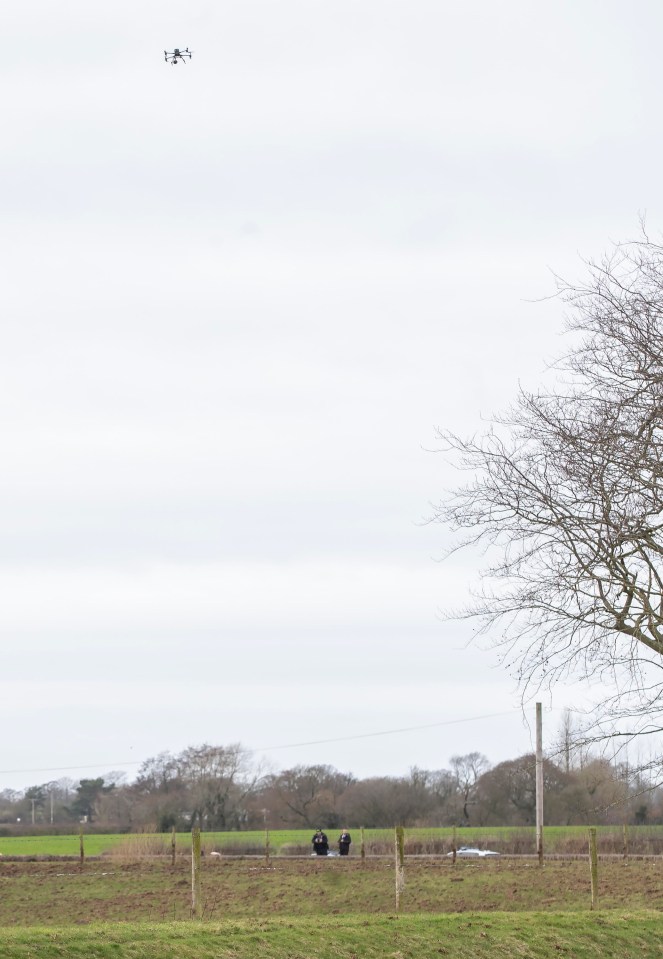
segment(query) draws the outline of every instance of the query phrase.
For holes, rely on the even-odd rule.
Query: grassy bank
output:
[[[550,914],[434,916],[354,917],[338,919],[306,919],[231,921],[218,923],[102,924],[81,928],[33,928],[0,931],[0,951],[4,959],[61,959],[79,956],[88,959],[226,959],[330,959],[429,959],[434,955],[472,959],[558,959],[565,956],[582,959],[659,959],[663,924],[658,914],[644,912],[629,914]]]

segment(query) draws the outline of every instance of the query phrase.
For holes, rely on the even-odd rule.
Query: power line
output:
[[[428,729],[461,724],[495,718],[509,716],[521,710],[513,710],[441,721],[433,723],[352,735],[255,748],[253,752],[263,752],[348,741],[406,733]],[[112,769],[127,766],[141,766],[144,761],[133,760],[101,763],[73,765],[54,767],[44,767],[0,770],[0,775],[9,775],[29,773],[58,772],[92,769]]]
[[[134,765],[142,765],[143,761],[133,761],[110,763],[101,763],[74,765],[55,767],[43,767],[18,769],[0,770],[0,775],[9,774],[31,773],[44,772],[59,772],[75,770],[95,769],[99,768],[112,769],[116,767]]]
[[[505,716],[514,714],[515,710],[444,721],[427,724],[353,735],[274,746],[256,748],[255,752],[262,752],[313,745],[326,744],[375,737],[384,736],[464,723]]]

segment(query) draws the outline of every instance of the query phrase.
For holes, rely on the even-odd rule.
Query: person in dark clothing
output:
[[[339,852],[341,856],[345,856],[349,854],[350,845],[352,840],[350,834],[347,829],[343,829],[339,837],[338,842]]]
[[[312,838],[313,848],[316,855],[327,856],[329,848],[328,836],[320,829],[318,829]]]

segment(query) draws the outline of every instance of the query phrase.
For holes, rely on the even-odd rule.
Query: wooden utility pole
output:
[[[536,703],[536,842],[539,865],[543,866],[543,748],[542,725],[542,703]]]

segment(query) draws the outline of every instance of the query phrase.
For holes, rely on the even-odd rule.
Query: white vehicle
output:
[[[456,856],[458,858],[492,858],[501,856],[499,852],[488,850],[483,850],[473,847],[462,846],[457,849]],[[452,858],[454,854],[452,852],[447,853],[447,857]]]

